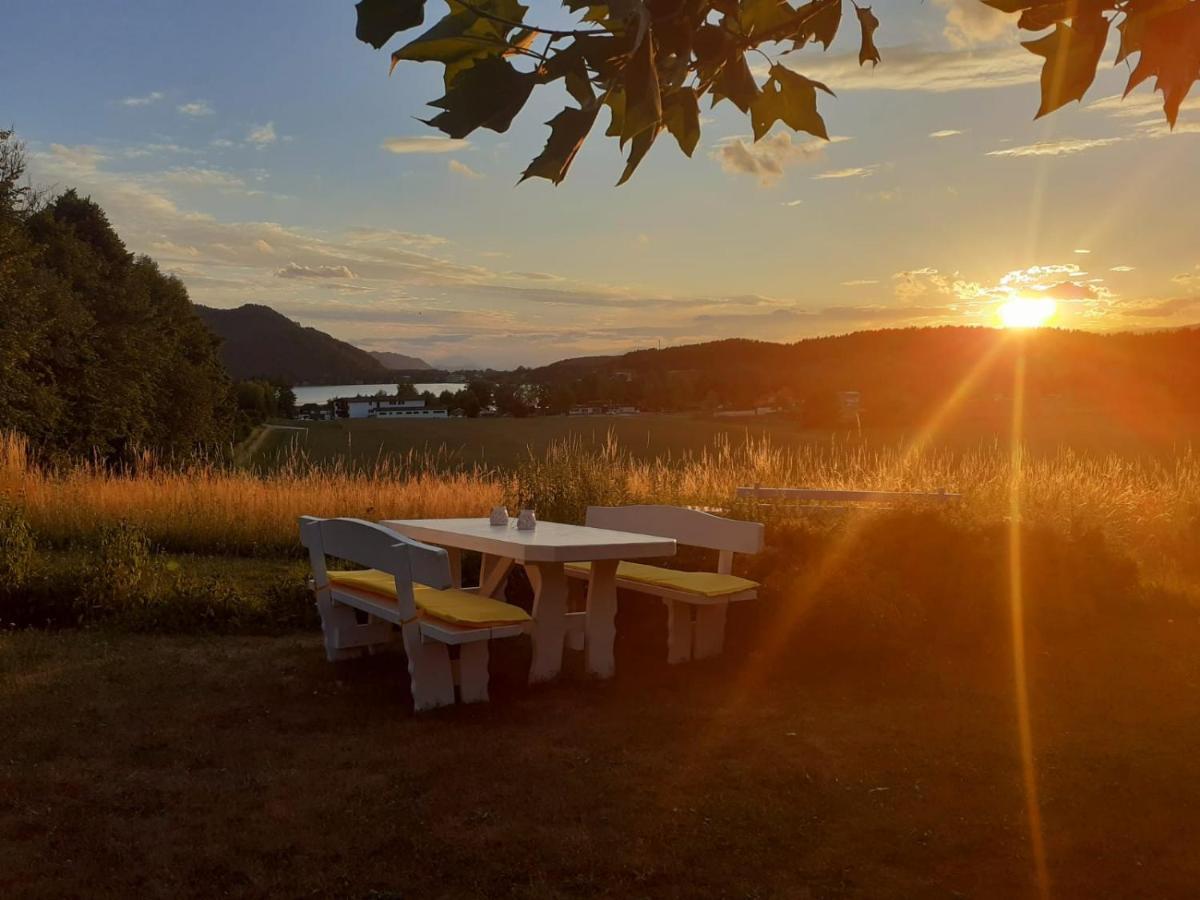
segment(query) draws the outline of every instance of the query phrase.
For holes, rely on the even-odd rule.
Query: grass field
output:
[[[1200,460],[1189,453],[1135,455],[1049,447],[1016,459],[994,441],[967,449],[823,438],[806,443],[722,442],[679,457],[640,457],[611,441],[563,440],[501,466],[468,466],[423,452],[378,454],[369,467],[291,459],[256,470],[201,462],[176,469],[147,458],[122,475],[84,464],[52,472],[36,465],[20,438],[0,439],[0,623],[45,626],[0,632],[0,896],[672,897],[1021,897],[1038,895],[1018,735],[1010,561],[1018,546],[1033,760],[1051,896],[1192,897],[1200,868],[1188,838],[1200,824],[1189,790],[1200,776]],[[733,506],[732,513],[767,518],[767,550],[737,568],[762,584],[760,600],[731,612],[727,655],[708,664],[666,667],[664,608],[623,596],[618,615],[617,679],[600,685],[582,679],[574,657],[561,684],[528,688],[529,641],[500,642],[492,654],[493,703],[413,716],[403,657],[393,652],[338,666],[324,662],[296,537],[297,515],[415,516],[481,515],[495,502],[533,498],[546,517],[577,521],[588,503],[660,502],[728,505],[738,483],[962,490],[961,505],[796,517]],[[550,429],[549,419],[435,423],[478,429]],[[514,577],[508,599],[528,606],[528,585]]]
[[[588,450],[600,447],[611,439],[636,460],[675,459],[707,451],[723,441],[736,446],[765,440],[784,451],[825,447],[834,444],[890,448],[915,438],[913,429],[807,429],[795,417],[773,416],[733,419],[681,414],[667,415],[455,419],[416,421],[351,420],[284,423],[305,431],[271,430],[257,442],[250,460],[257,468],[274,469],[299,455],[316,464],[371,468],[381,459],[398,459],[411,455],[437,457],[442,465],[508,467],[530,456],[540,457],[555,443],[572,442]],[[1045,454],[1068,448],[1085,454],[1168,457],[1200,444],[1200,432],[1188,423],[1161,423],[1162,428],[1138,431],[1121,422],[1100,419],[1084,410],[1060,410],[1032,415],[1026,426],[1025,442],[1032,452]],[[1008,440],[1010,423],[1006,411],[958,415],[937,433],[932,447],[959,452],[995,448]]]
[[[0,635],[0,707],[4,723],[0,771],[0,895],[8,897],[309,897],[1020,898],[1037,896],[1004,640],[966,665],[939,664],[936,646],[926,648],[920,667],[831,663],[802,641],[746,694],[736,692],[755,659],[743,642],[715,663],[669,668],[621,628],[616,681],[599,685],[573,679],[533,690],[522,684],[528,650],[508,641],[493,659],[493,703],[412,717],[401,658],[389,654],[339,667],[324,663],[317,636],[270,638],[143,637],[87,633]],[[1192,838],[1200,824],[1191,789],[1200,781],[1200,662],[1195,621],[1094,634],[1085,642],[1032,644],[1031,702],[1050,893],[1056,897],[1192,897],[1200,872]]]

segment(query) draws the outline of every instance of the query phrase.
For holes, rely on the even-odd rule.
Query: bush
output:
[[[113,525],[102,525],[99,530],[95,552],[86,556],[79,579],[79,595],[76,600],[76,619],[81,624],[92,624],[143,605],[147,602],[146,590],[151,571],[150,542],[142,531],[124,521]]]
[[[35,553],[35,546],[32,531],[21,508],[0,497],[0,591],[14,591],[23,587],[28,581],[32,573]]]

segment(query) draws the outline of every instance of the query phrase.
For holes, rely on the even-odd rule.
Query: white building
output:
[[[402,400],[392,397],[365,397],[339,398],[333,401],[335,409],[341,417],[353,419],[376,418],[447,418],[447,410],[426,408],[424,399],[408,399]],[[343,409],[345,413],[341,415]]]

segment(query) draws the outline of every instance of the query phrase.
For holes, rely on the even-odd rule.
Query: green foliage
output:
[[[827,51],[841,23],[845,0],[816,0],[796,7],[785,0],[611,0],[603,4],[582,0],[561,0],[567,11],[580,17],[576,27],[553,29],[525,19],[527,8],[514,0],[449,0],[449,14],[392,54],[392,69],[402,60],[443,63],[445,95],[431,104],[442,111],[426,122],[458,139],[481,127],[504,133],[536,87],[558,83],[578,106],[567,106],[547,123],[552,130],[544,149],[523,172],[521,180],[537,177],[561,184],[604,105],[612,115],[606,136],[616,137],[629,154],[618,185],[627,181],[665,128],[687,156],[691,155],[699,138],[699,99],[709,95],[713,105],[727,99],[750,117],[756,141],[777,122],[827,139],[826,126],[816,107],[816,90],[833,92],[782,62],[784,56],[817,42]],[[1019,15],[1020,29],[1053,32],[1024,45],[1043,59],[1041,116],[1083,96],[1093,80],[1111,23],[1122,31],[1118,62],[1136,53],[1140,58],[1129,79],[1127,92],[1151,76],[1164,96],[1164,115],[1174,125],[1180,104],[1200,74],[1200,0],[982,0],[990,6]],[[424,22],[424,0],[364,0],[358,4],[357,36],[379,50],[395,35]],[[860,31],[859,65],[878,64],[882,58],[874,38],[880,22],[871,9],[852,1]],[[749,53],[762,54],[771,65],[761,86],[747,62]]]
[[[109,614],[134,608],[143,602],[145,584],[150,575],[151,557],[149,540],[141,530],[124,522],[101,525],[98,530],[95,551],[89,554],[81,571],[79,582],[80,593],[76,603],[78,622],[85,624],[93,623]]]
[[[195,314],[181,281],[162,273],[151,259],[129,254],[97,204],[69,190],[45,205],[19,186],[24,157],[10,132],[0,132],[0,428],[21,431],[47,454],[93,455],[125,461],[134,446],[179,451],[227,439],[230,422],[226,379],[210,334]]]
[[[7,592],[19,589],[28,581],[33,567],[35,547],[32,531],[21,508],[0,495],[0,592]]]

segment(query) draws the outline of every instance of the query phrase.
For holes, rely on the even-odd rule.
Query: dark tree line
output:
[[[171,454],[224,443],[234,438],[240,421],[238,396],[218,357],[215,339],[195,313],[182,281],[161,271],[153,259],[129,253],[98,204],[70,190],[53,198],[40,196],[23,182],[25,155],[11,132],[0,131],[0,430],[16,430],[28,436],[44,456],[119,456],[139,447]]]

